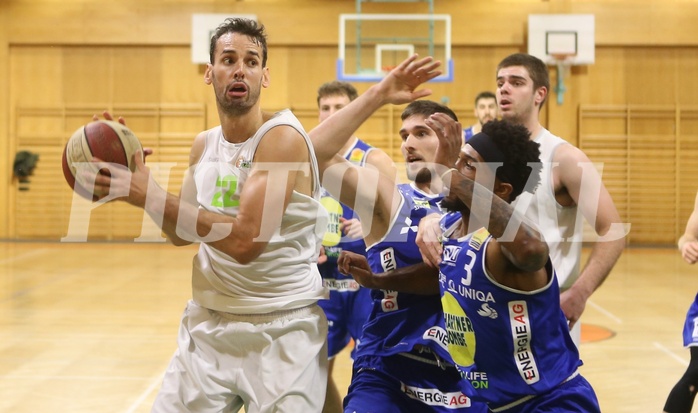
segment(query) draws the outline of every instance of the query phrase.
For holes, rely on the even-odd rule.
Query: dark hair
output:
[[[540,182],[540,168],[530,168],[529,163],[540,163],[540,153],[539,144],[530,139],[530,133],[525,126],[502,120],[494,120],[484,124],[481,131],[491,139],[504,156],[504,163],[496,170],[496,177],[501,181],[511,184],[513,188],[509,201],[510,203],[524,191],[533,192]],[[529,180],[530,175],[531,186],[525,186]]]
[[[477,106],[477,104],[480,99],[488,99],[490,98],[495,100],[496,103],[496,95],[493,93],[489,91],[484,91],[479,93],[476,97],[474,101],[475,106]]]
[[[347,82],[334,80],[336,81],[326,82],[319,87],[318,91],[317,102],[319,107],[321,98],[332,96],[347,96],[351,102],[358,97],[358,93],[354,86]]]
[[[213,64],[214,60],[215,50],[218,39],[222,36],[228,33],[239,33],[247,36],[254,40],[256,44],[262,47],[262,67],[266,67],[267,55],[267,45],[265,29],[263,25],[259,24],[254,20],[242,18],[227,18],[224,22],[217,27],[214,34],[211,38],[210,43],[210,63]]]
[[[528,54],[520,53],[516,53],[506,57],[501,61],[497,67],[497,74],[499,73],[500,69],[515,66],[523,66],[528,72],[533,82],[534,91],[544,86],[549,93],[550,89],[550,82],[548,70],[546,65],[543,61],[536,57]],[[547,99],[547,94],[540,104],[541,108]]]
[[[401,115],[401,120],[404,120],[414,115],[420,114],[426,117],[436,113],[444,113],[456,121],[458,121],[457,115],[449,108],[436,102],[428,100],[418,100],[410,103],[404,110]]]

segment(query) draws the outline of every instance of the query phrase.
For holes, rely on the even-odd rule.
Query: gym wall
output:
[[[355,13],[356,0],[134,1],[105,2],[74,0],[66,2],[6,0],[0,3],[0,97],[0,141],[5,147],[0,162],[0,238],[58,240],[67,235],[73,204],[72,193],[60,173],[61,149],[74,130],[105,109],[126,117],[129,125],[156,154],[148,161],[166,163],[169,190],[177,192],[191,142],[197,132],[218,124],[213,92],[203,82],[203,66],[190,63],[191,13],[252,13],[267,26],[271,87],[262,94],[262,106],[268,110],[292,108],[308,130],[317,123],[316,90],[320,83],[335,78],[339,13]],[[604,179],[625,221],[632,224],[629,243],[672,245],[678,237],[693,206],[698,168],[698,83],[693,75],[698,67],[698,39],[691,35],[698,11],[696,2],[647,0],[630,2],[551,0],[434,0],[434,13],[451,13],[455,82],[429,85],[435,100],[448,101],[466,126],[473,122],[472,101],[477,92],[495,89],[495,66],[506,54],[526,51],[528,13],[593,13],[596,17],[596,64],[571,69],[563,105],[557,105],[552,90],[540,119],[554,133],[583,148],[594,161],[604,164]],[[157,235],[142,233],[143,213],[129,206],[113,202],[90,211],[89,240],[131,240],[138,237],[157,239]],[[383,109],[359,131],[359,135],[400,161],[399,118],[401,107]],[[40,160],[26,192],[12,176],[12,161],[18,149],[40,153]],[[371,2],[362,4],[363,13],[427,13],[427,3]],[[369,84],[355,83],[361,93]],[[551,67],[551,83],[555,83],[555,70]]]

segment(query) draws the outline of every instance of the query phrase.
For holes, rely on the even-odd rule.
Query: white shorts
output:
[[[165,374],[162,386],[151,412],[237,412],[243,405],[248,413],[273,412],[322,412],[327,382],[327,323],[323,310],[317,305],[266,314],[235,315],[208,310],[189,300],[181,321],[178,339],[178,347]]]
[[[573,341],[577,347],[579,349],[581,342],[581,330],[582,324],[581,319],[579,319],[570,331],[570,335],[571,335]]]

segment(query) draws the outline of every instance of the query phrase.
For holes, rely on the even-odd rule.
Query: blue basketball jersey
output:
[[[471,125],[471,127],[464,129],[463,128],[464,140],[466,142],[474,135],[474,131],[472,127]]]
[[[486,273],[485,254],[492,236],[483,228],[459,239],[444,238],[442,260],[439,277],[449,351],[464,380],[464,392],[489,403],[491,407],[502,406],[532,395],[542,395],[573,377],[581,363],[578,351],[570,336],[567,323],[560,306],[559,289],[551,262],[545,266],[550,278],[546,287],[530,292],[517,291],[499,284]]]
[[[403,352],[409,352],[417,345],[429,346],[441,358],[448,359],[446,333],[443,327],[443,314],[438,294],[431,296],[410,294],[384,290],[372,290],[373,308],[364,329],[360,344],[357,349],[357,355],[387,356]],[[402,199],[399,211],[390,226],[389,232],[381,241],[368,247],[366,256],[373,272],[380,273],[423,262],[415,241],[419,222],[425,215],[440,211],[441,195],[430,195],[418,189],[412,184],[402,184],[397,186]]]
[[[683,331],[683,342],[685,347],[698,346],[698,293],[693,302],[689,308],[687,313]]]

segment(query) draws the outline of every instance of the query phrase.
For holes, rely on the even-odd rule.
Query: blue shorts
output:
[[[492,409],[502,413],[600,413],[600,407],[595,392],[587,380],[579,374],[577,376],[558,386],[546,393],[535,397],[525,402],[508,409],[499,410]]]
[[[330,295],[328,300],[321,300],[317,303],[325,312],[328,322],[328,357],[332,358],[346,347],[352,338],[358,343],[365,322],[372,310],[372,301],[369,289],[361,287],[352,277],[341,274],[336,269],[335,262],[335,274],[326,277],[327,271],[323,271],[323,283],[329,287]]]
[[[698,294],[697,294],[687,313],[686,320],[684,325],[683,334],[683,341],[685,347],[694,346],[698,346]]]
[[[356,360],[352,380],[344,404],[344,413],[392,413],[415,412],[464,413],[484,413],[488,411],[485,404],[474,402],[459,390],[460,375],[454,366],[443,367],[438,366],[433,358],[429,362],[419,361],[399,354],[386,357],[363,356]]]

